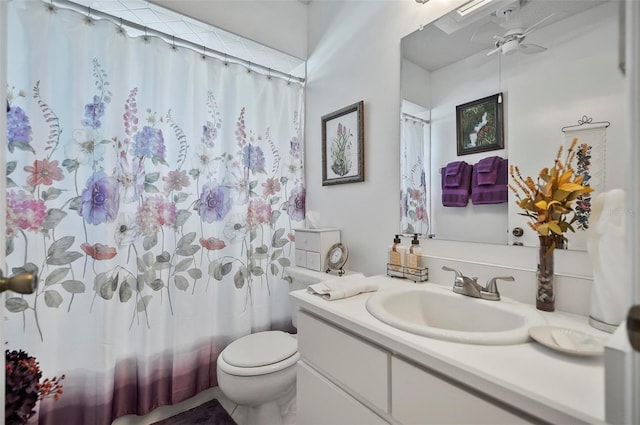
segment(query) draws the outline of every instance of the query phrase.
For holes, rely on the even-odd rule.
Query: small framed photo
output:
[[[456,106],[456,117],[457,151],[458,156],[487,151],[502,149],[504,148],[503,134],[503,103],[498,99],[502,100],[502,92],[494,95]]]
[[[328,114],[322,116],[322,186],[364,181],[364,143],[363,100]]]

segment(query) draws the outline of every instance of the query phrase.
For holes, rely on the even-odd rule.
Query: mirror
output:
[[[626,166],[623,149],[607,149],[607,145],[622,141],[624,136],[624,77],[618,67],[618,6],[616,1],[596,0],[529,0],[511,1],[471,0],[463,16],[458,9],[402,39],[401,88],[401,233],[416,233],[436,239],[530,246],[537,246],[537,235],[529,227],[511,192],[507,190],[506,202],[483,204],[471,201],[461,207],[443,206],[443,173],[448,173],[447,164],[461,161],[477,166],[496,156],[518,166],[524,176],[536,178],[542,167],[552,167],[559,146],[568,146],[574,137],[590,146],[589,155],[583,162],[589,169],[594,198],[600,192],[624,186],[624,173],[616,172]],[[503,145],[489,143],[487,150],[460,149],[457,142],[457,128],[467,124],[464,117],[458,118],[457,107],[501,93]],[[574,233],[568,233],[568,249],[585,250],[590,205],[588,199],[583,202],[585,217]],[[482,125],[493,122],[488,108],[485,120],[478,114],[474,138],[480,140]]]

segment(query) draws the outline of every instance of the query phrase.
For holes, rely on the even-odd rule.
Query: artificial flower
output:
[[[561,159],[563,147],[559,148],[553,166],[549,168],[542,168],[538,175],[537,183],[530,177],[523,178],[518,167],[510,166],[510,172],[513,183],[508,186],[515,193],[517,205],[525,212],[519,214],[525,216],[532,220],[527,224],[541,236],[551,236],[554,240],[549,252],[553,251],[556,246],[567,241],[565,233],[569,231],[575,231],[572,225],[577,219],[573,204],[580,196],[592,192],[592,188],[583,184],[584,175],[576,173],[575,169],[571,165],[576,155],[575,148],[578,140],[574,138],[566,154],[564,163]],[[588,149],[588,145],[582,144],[577,148],[581,150]]]
[[[65,375],[51,379],[46,379],[41,382],[42,374],[39,362],[22,350],[16,351],[5,350],[5,378],[6,384],[5,407],[5,424],[26,424],[32,416],[36,413],[35,408],[37,402],[47,397],[51,397],[56,401],[63,392],[63,386],[60,381],[65,380]]]

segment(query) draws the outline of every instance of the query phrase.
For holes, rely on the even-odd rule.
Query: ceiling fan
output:
[[[504,16],[506,21],[503,25],[509,28],[503,35],[493,35],[492,39],[494,43],[494,47],[486,54],[489,56],[498,53],[505,55],[520,52],[526,54],[530,54],[539,53],[546,50],[544,46],[528,43],[524,43],[525,38],[539,27],[543,23],[555,15],[553,13],[545,17],[534,24],[527,27],[524,26],[519,19],[514,19],[513,14],[520,8],[516,7],[508,7],[495,12],[496,16]],[[497,25],[493,23],[489,23],[473,35],[472,41],[479,41],[478,39],[483,37],[478,34],[487,34],[489,31],[494,33],[498,31],[503,31],[503,27]]]

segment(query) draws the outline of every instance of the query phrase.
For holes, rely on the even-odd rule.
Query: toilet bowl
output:
[[[232,402],[247,409],[247,425],[279,425],[283,423],[282,414],[294,400],[296,387],[296,364],[300,356],[297,350],[297,341],[295,335],[280,331],[263,331],[241,337],[230,344],[219,354],[217,361],[217,376],[219,389]],[[335,276],[295,267],[287,269],[287,274],[291,280],[290,290],[301,289],[311,284],[336,277]],[[292,314],[292,324],[296,325],[295,314]]]
[[[265,331],[245,336],[233,342],[225,348],[218,358],[217,365],[218,386],[228,399],[238,405],[247,407],[247,424],[282,424],[282,418],[281,409],[288,405],[295,395],[296,375],[296,364],[300,356],[297,350],[297,344],[295,336],[281,331]]]

